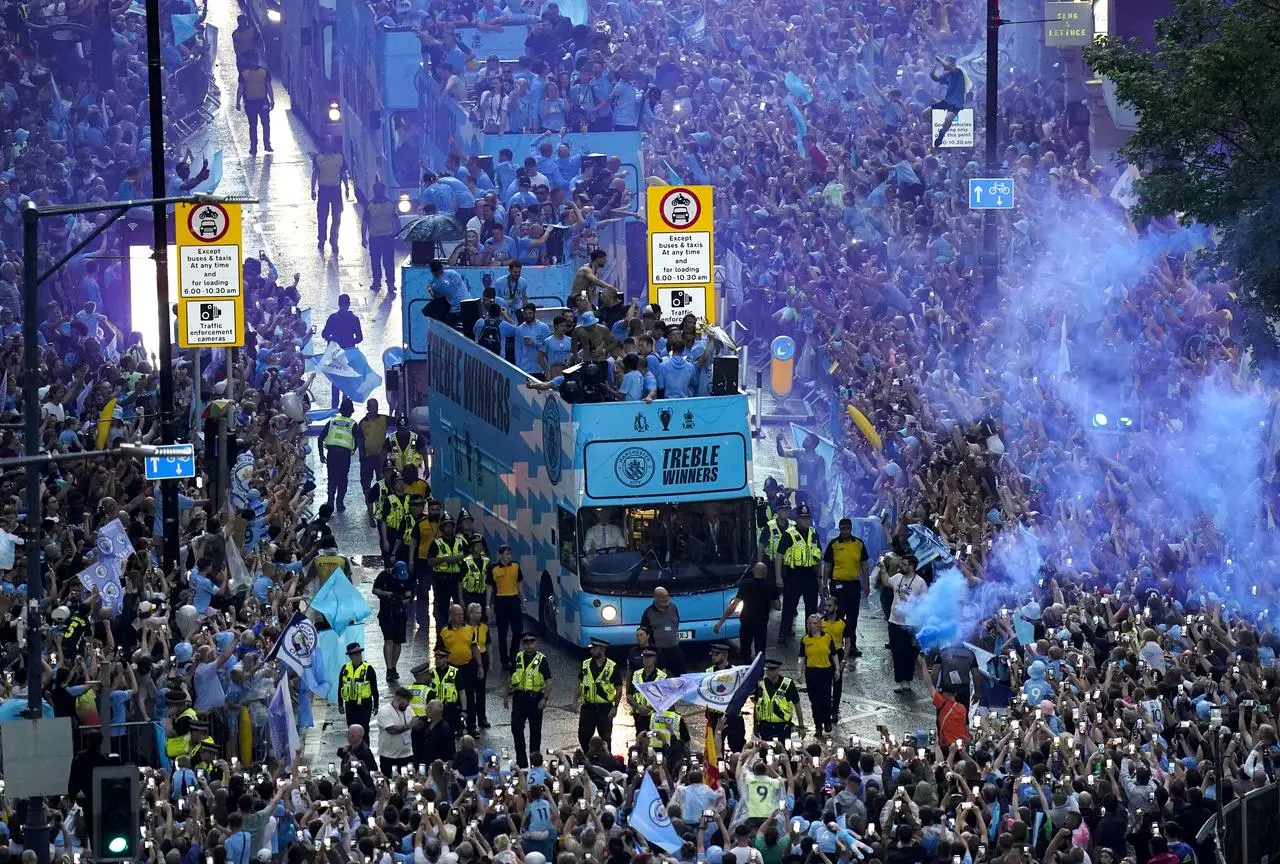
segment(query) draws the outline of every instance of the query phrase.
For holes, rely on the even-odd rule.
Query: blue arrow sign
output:
[[[162,480],[194,478],[196,473],[196,464],[194,454],[187,456],[152,456],[144,459],[145,479],[150,480]]]
[[[969,180],[969,209],[993,209],[1006,210],[1013,209],[1014,203],[1014,180],[1010,178],[975,178]]]

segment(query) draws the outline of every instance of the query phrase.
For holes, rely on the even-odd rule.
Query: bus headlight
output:
[[[274,9],[268,9],[266,12],[266,18],[269,23],[274,24],[279,24],[282,20],[282,14],[280,10]]]
[[[601,607],[600,612],[601,619],[606,623],[614,623],[618,618],[618,610],[615,605],[607,604]]]
[[[409,214],[412,210],[412,203],[409,194],[406,192],[402,192],[397,205],[397,209],[400,214]]]
[[[328,110],[328,120],[332,123],[337,123],[341,121],[342,117],[342,113],[337,101],[332,101]]]

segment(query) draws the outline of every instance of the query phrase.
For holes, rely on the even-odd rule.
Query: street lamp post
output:
[[[174,438],[174,399],[172,379],[172,333],[167,313],[169,298],[167,256],[168,245],[167,204],[155,203],[152,208],[153,218],[153,253],[156,265],[156,292],[162,325],[159,329],[159,394],[162,441],[171,442]],[[164,152],[164,116],[163,75],[159,0],[145,0],[147,38],[149,123],[152,184],[152,195],[158,202],[167,194]],[[163,539],[162,558],[166,571],[171,571],[176,566],[179,553],[179,522],[177,488],[172,484],[166,484],[161,491]]]
[[[986,61],[985,150],[985,177],[996,177],[999,157],[998,151],[999,45],[999,32],[1002,21],[1000,14],[1000,0],[987,0]],[[983,290],[988,303],[995,296],[999,262],[997,217],[995,210],[985,209],[983,215]]]

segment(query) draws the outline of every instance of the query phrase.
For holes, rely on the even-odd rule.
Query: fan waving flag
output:
[[[644,695],[657,711],[664,711],[680,701],[729,714],[739,711],[747,698],[757,686],[763,671],[763,655],[759,655],[750,666],[736,666],[708,673],[692,673],[661,680],[636,682],[636,687]]]
[[[327,377],[335,388],[355,402],[363,402],[382,382],[382,377],[372,370],[367,360],[358,348],[343,349],[335,343],[331,343],[315,367]]]
[[[304,677],[312,665],[318,639],[314,625],[300,612],[295,612],[282,631],[266,658],[267,662],[278,659],[287,667],[300,677]]]
[[[298,731],[292,705],[292,699],[288,686],[288,675],[282,675],[274,695],[268,707],[268,727],[273,754],[287,765],[291,765],[300,745]]]
[[[683,841],[673,826],[651,775],[647,771],[642,781],[630,818],[630,825],[647,841],[673,855],[678,853],[683,845]]]

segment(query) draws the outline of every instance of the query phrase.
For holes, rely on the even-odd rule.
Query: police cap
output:
[[[795,510],[797,517],[812,517],[812,512],[807,503],[801,503]]]
[[[526,641],[537,640],[539,637],[536,632],[531,630],[527,630],[522,633],[521,640]]]
[[[781,661],[775,658],[767,658],[764,665],[768,668],[781,668],[782,664]]]
[[[589,647],[601,647],[608,648],[610,643],[605,640],[597,637],[591,637],[589,641]]]
[[[658,657],[658,652],[655,648],[648,647],[641,650],[641,657]]]
[[[345,653],[349,656],[353,654],[362,653],[363,649],[361,645],[357,642],[352,642],[347,645]]]
[[[425,674],[431,670],[431,666],[429,662],[424,661],[414,666],[410,669],[410,673],[416,676]]]
[[[714,653],[727,653],[730,651],[730,647],[728,643],[723,641],[716,641],[709,644],[709,650]]]
[[[443,643],[438,643],[434,649],[434,654],[438,656],[444,655],[448,655],[449,649],[445,647]]]

